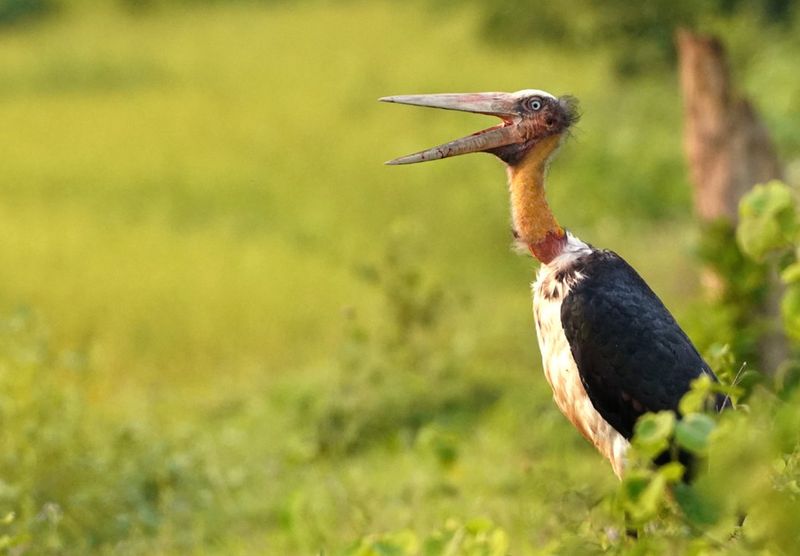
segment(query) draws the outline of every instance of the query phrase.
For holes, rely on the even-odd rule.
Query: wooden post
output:
[[[680,81],[684,102],[684,146],[693,187],[695,212],[703,223],[709,224],[723,220],[733,228],[736,224],[739,200],[753,185],[775,179],[782,179],[782,167],[769,134],[751,103],[734,90],[724,47],[717,38],[679,29],[676,34]],[[759,342],[760,370],[772,373],[788,354],[786,341],[779,326],[770,326]],[[772,288],[760,310],[766,322],[774,324],[780,322],[780,286],[773,268]],[[715,298],[726,288],[725,278],[706,269],[702,277],[707,296]]]

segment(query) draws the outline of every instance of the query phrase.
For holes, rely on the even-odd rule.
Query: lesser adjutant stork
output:
[[[381,101],[487,114],[502,118],[501,124],[460,139],[386,162],[391,165],[416,163],[475,152],[488,152],[500,158],[507,166],[514,236],[520,245],[542,263],[532,290],[535,323],[545,376],[553,390],[555,402],[572,424],[608,459],[618,477],[623,473],[626,453],[637,420],[643,413],[678,409],[679,400],[690,388],[690,382],[704,374],[717,379],[666,307],[634,269],[614,252],[598,249],[578,239],[560,226],[548,205],[545,194],[545,181],[550,161],[578,118],[577,101],[569,96],[556,97],[540,90],[524,90],[513,93],[489,93],[386,96]]]

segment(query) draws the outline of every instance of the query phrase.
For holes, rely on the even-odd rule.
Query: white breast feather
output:
[[[629,445],[628,441],[603,419],[594,407],[584,388],[561,323],[561,304],[571,288],[584,277],[577,272],[563,282],[558,281],[555,276],[558,271],[572,265],[577,258],[590,252],[591,248],[570,234],[567,245],[563,253],[548,264],[541,267],[533,287],[535,320],[544,373],[553,390],[554,400],[561,411],[586,438],[609,460],[616,475],[621,478],[624,467],[625,454]]]

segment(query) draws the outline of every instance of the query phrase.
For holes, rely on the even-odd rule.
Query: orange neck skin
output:
[[[566,242],[566,234],[556,220],[545,198],[545,179],[548,162],[561,143],[561,135],[553,135],[536,143],[529,152],[519,163],[509,167],[509,184],[513,224],[518,240],[527,247],[531,254],[546,265],[560,254]]]

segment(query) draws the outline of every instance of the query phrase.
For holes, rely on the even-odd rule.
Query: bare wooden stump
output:
[[[676,33],[680,81],[684,102],[684,146],[693,187],[695,212],[702,222],[710,223],[723,219],[733,227],[736,223],[740,197],[755,184],[782,178],[782,167],[769,134],[751,103],[734,90],[724,47],[717,38],[679,29]],[[785,359],[788,352],[785,339],[778,326],[773,326],[763,337],[759,347],[761,370],[772,371]],[[767,322],[778,323],[780,318],[780,287],[776,277],[761,314]],[[702,278],[707,295],[713,298],[719,296],[726,286],[724,277],[716,275],[707,268]]]
[[[769,134],[749,101],[735,94],[724,49],[717,38],[693,33],[681,28],[676,35],[679,58],[679,71],[684,103],[685,124],[684,145],[694,189],[695,208],[699,217],[706,221],[723,217],[735,223],[739,198],[755,184],[782,178],[782,168]]]

